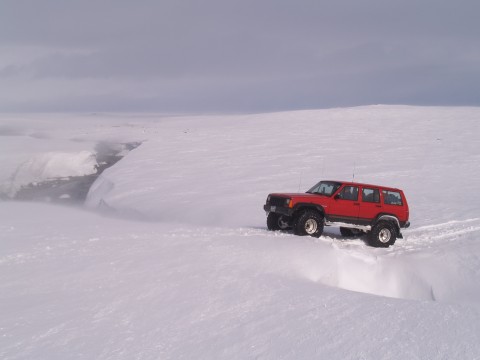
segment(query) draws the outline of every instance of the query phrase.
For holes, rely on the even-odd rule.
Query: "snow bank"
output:
[[[98,165],[96,158],[95,153],[88,151],[81,151],[76,153],[56,152],[49,152],[35,155],[19,165],[16,169],[8,178],[8,180],[0,184],[0,193],[3,193],[12,198],[20,188],[27,185],[42,182],[47,180],[94,174]]]
[[[313,282],[349,290],[397,298],[480,305],[480,288],[475,284],[480,284],[480,244],[478,240],[480,235],[480,218],[452,223],[448,223],[432,228],[430,233],[424,228],[410,230],[408,239],[398,240],[396,245],[388,249],[373,249],[366,246],[361,239],[346,240],[339,236],[331,229],[327,229],[322,238],[314,241],[318,246],[306,252],[300,247],[284,257],[284,261],[292,263],[292,271]],[[427,236],[431,241],[424,241]]]

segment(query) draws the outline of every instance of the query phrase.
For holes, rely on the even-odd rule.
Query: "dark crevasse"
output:
[[[141,142],[119,143],[100,142],[95,146],[97,164],[96,173],[83,176],[75,176],[64,178],[51,179],[47,181],[27,185],[21,188],[11,200],[32,201],[37,201],[70,204],[79,204],[84,202],[91,186],[100,174],[106,169],[112,166],[122,159],[127,153],[141,145]]]

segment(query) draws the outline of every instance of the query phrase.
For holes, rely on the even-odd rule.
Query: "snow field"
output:
[[[426,108],[395,106],[368,107],[254,115],[165,118],[146,115],[69,117],[75,128],[59,118],[4,118],[0,131],[1,161],[15,171],[24,161],[46,153],[77,153],[92,150],[98,141],[144,142],[102,175],[92,187],[86,202],[88,208],[106,213],[107,217],[77,209],[25,203],[0,202],[0,358],[11,359],[159,359],[197,358],[336,359],[474,359],[480,357],[480,244],[480,205],[477,181],[480,174],[479,108]],[[405,191],[410,207],[412,225],[391,249],[376,249],[366,246],[362,238],[343,239],[336,228],[327,228],[320,239],[266,231],[263,205],[268,192],[305,190],[320,179],[351,179],[355,168],[355,180],[400,187]],[[41,133],[50,145],[30,135]]]
[[[308,267],[329,267],[337,250],[327,241],[317,241],[254,229],[198,228],[156,223],[141,223],[100,217],[82,211],[39,204],[11,204],[0,205],[3,239],[0,277],[2,320],[0,332],[0,357],[7,359],[35,358],[39,359],[182,358],[315,358],[319,357],[352,359],[361,358],[474,358],[478,353],[479,307],[428,301],[405,301],[341,290],[305,276]]]
[[[465,219],[478,217],[478,194],[476,182],[480,154],[478,109],[460,108],[373,107],[238,116],[170,119],[146,128],[147,141],[116,166],[106,171],[88,196],[87,205],[95,207],[101,200],[118,210],[135,210],[147,219],[204,225],[265,226],[262,206],[268,193],[276,191],[304,191],[320,179],[351,179],[354,171],[356,181],[382,184],[403,188],[411,206],[412,223],[416,226],[446,222],[459,217]],[[113,191],[96,191],[101,181],[115,185]],[[458,119],[462,120],[462,128],[458,128]]]

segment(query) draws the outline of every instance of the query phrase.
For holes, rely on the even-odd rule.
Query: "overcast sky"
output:
[[[171,112],[248,112],[378,104],[453,105],[480,105],[480,1],[476,0],[335,0],[84,0],[0,0],[0,111],[148,111]]]

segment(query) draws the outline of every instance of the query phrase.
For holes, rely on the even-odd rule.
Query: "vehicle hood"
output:
[[[296,203],[305,201],[306,202],[310,202],[319,204],[322,203],[327,203],[330,199],[330,197],[325,196],[316,194],[302,193],[271,193],[270,196],[275,196],[279,197],[290,198]]]
[[[299,197],[311,197],[313,196],[318,197],[318,195],[305,193],[272,193],[269,195],[273,196],[294,198]]]

